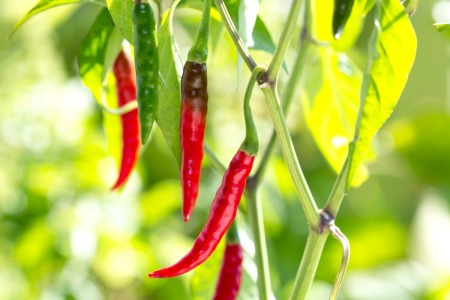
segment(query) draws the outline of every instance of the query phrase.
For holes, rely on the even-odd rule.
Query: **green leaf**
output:
[[[254,43],[253,46],[250,46],[250,49],[259,50],[265,51],[265,52],[273,54],[275,51],[276,47],[274,42],[265,24],[259,16],[256,20],[252,35]]]
[[[408,15],[399,1],[383,0],[377,2],[374,22],[375,26],[371,38],[369,49],[369,59],[363,81],[363,86],[361,92],[361,103],[360,114],[355,132],[355,136],[349,151],[349,174],[347,178],[347,186],[348,188],[358,168],[366,156],[372,140],[375,135],[390,116],[397,103],[407,81],[415,57],[417,45],[416,36]]]
[[[10,38],[15,32],[20,27],[27,21],[34,16],[40,13],[55,7],[70,4],[74,4],[91,3],[105,6],[105,0],[41,0],[18,22],[10,35]]]
[[[130,44],[134,45],[134,41],[133,24],[132,17],[133,1],[129,0],[106,0],[106,3],[109,10],[112,18],[116,26],[120,32],[124,37]]]
[[[156,117],[156,121],[162,132],[168,146],[175,157],[180,167],[181,165],[180,125],[181,111],[181,94],[180,79],[182,71],[182,65],[179,54],[176,50],[176,46],[173,35],[172,20],[175,9],[179,1],[175,1],[170,8],[165,14],[158,32],[160,80],[159,91],[160,98]]]
[[[359,107],[359,92],[362,82],[362,72],[354,62],[346,55],[335,51],[329,47],[320,47],[316,49],[311,63],[307,64],[304,71],[307,75],[302,81],[302,94],[301,99],[306,123],[319,149],[335,172],[340,171],[348,153],[348,144],[353,139]],[[361,184],[367,177],[367,173],[361,173],[355,181],[355,185]]]
[[[103,83],[108,71],[109,70],[122,46],[122,38],[116,29],[109,13],[105,7],[99,14],[82,44],[81,45],[78,58],[78,63],[81,77],[83,82],[90,90],[97,101],[101,103],[103,87]]]

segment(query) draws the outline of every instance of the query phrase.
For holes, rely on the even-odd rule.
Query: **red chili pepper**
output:
[[[266,68],[258,67],[254,70],[245,94],[244,105],[244,111],[246,127],[246,137],[231,162],[223,177],[222,182],[211,205],[210,212],[207,221],[199,235],[194,243],[193,247],[183,258],[173,265],[169,267],[161,269],[149,274],[149,277],[157,278],[172,277],[186,273],[202,263],[212,254],[234,219],[236,215],[239,203],[245,187],[247,179],[251,171],[256,154],[258,150],[258,140],[256,128],[253,120],[249,103],[254,85],[260,73],[266,71]]]
[[[198,194],[203,154],[203,145],[206,121],[208,96],[207,91],[207,74],[206,63],[208,52],[208,43],[210,16],[211,0],[204,1],[201,23],[197,32],[196,39],[188,54],[188,58],[185,64],[182,77],[182,86],[181,131],[181,141],[182,157],[181,176],[183,199],[183,204],[182,213],[185,222],[188,221],[193,211]]]
[[[223,261],[217,285],[215,294],[213,300],[232,300],[236,299],[240,288],[241,283],[242,271],[242,263],[243,257],[242,248],[239,243],[231,244],[227,244],[225,250]]]
[[[248,177],[251,171],[255,156],[250,156],[242,150],[238,150],[225,173],[221,184],[211,205],[210,214],[204,227],[197,238],[192,249],[179,261],[172,266],[150,273],[149,277],[157,278],[174,277],[186,273],[202,263],[212,254],[235,217],[240,200]]]
[[[213,300],[236,300],[241,285],[243,253],[242,246],[240,245],[236,226],[232,225],[229,229],[227,236],[227,241],[221,269],[216,288],[215,294]]]
[[[137,160],[140,143],[139,138],[139,127],[138,108],[121,115],[122,131],[122,157],[119,175],[115,184],[113,185],[112,190],[116,189],[123,185],[129,176],[135,165]],[[122,50],[116,58],[113,68],[113,71],[116,78],[116,83],[118,95],[118,103],[120,107],[132,101],[136,100],[136,85],[135,74],[132,62]]]
[[[184,67],[182,79],[182,99],[181,122],[181,140],[182,156],[181,177],[183,197],[183,204],[182,213],[185,221],[188,221],[193,211],[198,194],[202,160],[204,151],[203,149],[208,97],[207,90],[207,77],[206,64],[189,61],[187,61]]]

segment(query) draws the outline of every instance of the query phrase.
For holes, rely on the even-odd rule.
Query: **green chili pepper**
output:
[[[333,19],[332,24],[333,30],[333,34],[335,38],[335,39],[339,39],[346,24],[351,13],[354,4],[354,0],[335,0],[334,4]]]
[[[133,9],[134,37],[134,47],[136,71],[137,89],[137,98],[142,144],[145,144],[150,134],[155,118],[158,102],[158,81],[159,59],[155,17],[151,6],[148,0],[135,0]]]

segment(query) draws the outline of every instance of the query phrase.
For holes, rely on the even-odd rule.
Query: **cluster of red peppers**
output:
[[[228,232],[223,262],[214,299],[236,299],[240,286],[242,270],[243,251],[238,239],[236,226],[229,230],[237,213],[239,204],[258,149],[258,139],[249,104],[254,83],[264,69],[258,68],[254,71],[245,95],[244,106],[246,129],[246,138],[231,161],[213,200],[207,221],[194,243],[192,249],[176,263],[171,266],[153,272],[148,275],[153,278],[161,278],[178,276],[192,270],[206,260],[214,251],[224,235]],[[154,15],[150,23],[146,22],[152,13],[149,2],[134,0],[133,18],[135,25],[135,71],[132,63],[123,51],[117,56],[113,69],[116,78],[119,107],[137,99],[139,109],[135,109],[126,113],[121,116],[123,141],[122,160],[118,178],[112,189],[115,189],[124,184],[136,162],[140,141],[146,139],[153,122],[153,115],[144,123],[140,116],[144,111],[148,112],[153,110],[157,100],[153,99],[150,106],[146,106],[149,97],[157,98],[157,94],[148,92],[154,90],[158,67],[153,64],[150,70],[145,66],[150,59],[153,63],[159,59],[155,53],[156,43],[154,34]],[[189,53],[183,71],[181,85],[181,120],[180,124],[182,156],[181,167],[182,196],[183,200],[182,211],[183,219],[187,222],[192,214],[198,194],[204,148],[204,140],[208,102],[207,85],[207,70],[206,63],[208,52],[208,41],[211,0],[205,0],[202,18],[195,42]],[[136,87],[136,77],[138,82]]]
[[[207,70],[206,63],[208,52],[209,23],[211,0],[205,0],[201,23],[194,44],[189,52],[187,61],[183,70],[181,86],[182,99],[181,104],[181,120],[180,124],[182,157],[181,170],[182,193],[183,203],[182,213],[184,220],[188,221],[193,211],[198,194],[201,171],[201,166],[204,150],[204,139],[208,101],[207,86]],[[214,251],[234,220],[245,187],[246,181],[251,171],[258,146],[258,141],[250,110],[249,99],[246,94],[245,104],[247,131],[246,139],[231,161],[213,200],[206,223],[196,239],[192,248],[186,255],[173,265],[153,272],[148,275],[153,278],[162,278],[178,276],[192,270],[206,260]],[[243,254],[238,239],[228,239],[222,267],[214,299],[236,299],[240,287],[241,279]],[[234,225],[229,236],[238,236]]]

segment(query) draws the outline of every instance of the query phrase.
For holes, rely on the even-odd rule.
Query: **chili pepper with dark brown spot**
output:
[[[193,211],[196,201],[198,195],[202,161],[204,150],[204,140],[208,99],[207,88],[207,70],[206,63],[208,52],[208,43],[210,12],[211,0],[205,0],[203,10],[202,18],[195,42],[189,52],[187,61],[183,69],[181,90],[182,94],[181,109],[181,120],[180,124],[182,157],[181,174],[182,189],[183,199],[182,212],[184,220],[188,221]]]
[[[203,152],[208,97],[207,90],[207,75],[206,64],[200,64],[195,62],[187,61],[184,67],[182,82],[181,133],[182,162],[181,171],[181,176],[183,199],[182,213],[185,221],[188,220],[193,211],[198,194],[199,185]]]

